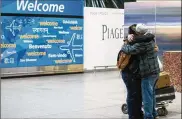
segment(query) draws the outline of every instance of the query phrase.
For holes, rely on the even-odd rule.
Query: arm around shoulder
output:
[[[145,51],[145,47],[143,47],[142,43],[137,43],[133,45],[128,45],[130,44],[126,45],[123,45],[122,49],[120,50],[127,54],[130,55],[134,55],[142,53],[146,52]]]

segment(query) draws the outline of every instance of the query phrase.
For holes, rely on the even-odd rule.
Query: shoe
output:
[[[154,119],[159,119],[158,115],[157,117],[154,117]]]
[[[159,119],[158,115],[157,117],[154,117],[154,119]],[[148,119],[148,118],[147,117],[147,119]]]

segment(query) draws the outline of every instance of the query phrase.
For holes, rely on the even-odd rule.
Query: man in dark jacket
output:
[[[144,119],[154,119],[157,117],[157,113],[155,109],[156,102],[155,97],[155,85],[157,80],[159,76],[159,72],[160,72],[159,66],[157,58],[157,52],[154,51],[155,46],[155,42],[156,41],[152,40],[149,42],[136,43],[133,45],[127,44],[122,47],[121,51],[129,55],[137,55],[137,58],[139,62],[139,73],[142,79],[141,85],[142,91],[142,98],[144,106],[144,113],[145,111]],[[142,36],[142,35],[146,37],[147,35],[151,35],[151,33],[147,33],[148,31],[148,30],[145,25],[141,24],[138,24],[136,27],[136,31],[138,34],[138,35]],[[132,40],[135,39],[133,36],[129,36],[131,41]]]

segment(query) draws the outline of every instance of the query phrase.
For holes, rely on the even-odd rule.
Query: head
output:
[[[136,25],[136,33],[139,35],[144,35],[148,30],[147,26],[144,24],[140,23]]]
[[[132,24],[134,25],[129,26],[128,30],[128,34],[130,34],[137,35],[135,29],[137,24]],[[125,43],[128,43],[128,36],[126,36],[126,38],[124,40]]]
[[[136,28],[137,24],[132,24],[134,25],[129,26],[128,30],[128,34],[132,34],[137,35],[136,32]]]

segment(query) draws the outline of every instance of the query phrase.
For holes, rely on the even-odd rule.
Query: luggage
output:
[[[159,78],[156,84],[156,89],[158,89],[170,86],[171,84],[170,83],[170,79],[169,74],[165,72],[161,72],[159,76]]]
[[[163,88],[159,89],[156,89],[156,102],[159,103],[163,101],[171,101],[175,99],[175,91],[174,86],[170,86],[168,87]]]
[[[169,87],[159,88],[161,89],[156,89],[156,101],[157,105],[156,103],[157,112],[159,116],[164,116],[168,115],[168,112],[166,108],[169,104],[169,103],[173,103],[172,102],[175,98],[175,91],[174,86],[167,86]],[[122,105],[121,109],[124,114],[128,114],[127,108],[127,104],[126,103]]]
[[[156,94],[155,92],[156,98],[156,102],[157,112],[159,116],[165,116],[169,113],[168,112],[166,108],[169,104],[169,103],[173,103],[172,102],[175,98],[175,91],[174,86],[171,86],[170,83],[170,79],[169,74],[165,72],[161,72],[158,80],[156,84],[156,90],[155,88]],[[121,108],[122,112],[125,114],[129,113],[127,111],[127,104],[123,104]]]

